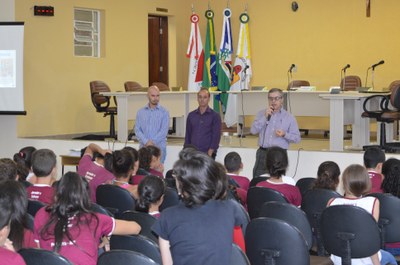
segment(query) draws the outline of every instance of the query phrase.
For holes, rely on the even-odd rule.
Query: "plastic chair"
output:
[[[102,81],[91,81],[90,84],[90,89],[91,99],[93,104],[96,109],[97,112],[104,113],[103,117],[110,116],[110,127],[109,131],[110,137],[111,137],[115,138],[116,134],[115,133],[115,116],[117,113],[117,108],[115,107],[111,107],[110,104],[110,97],[101,95],[100,93],[106,92],[110,92],[110,89],[108,85]]]
[[[36,215],[37,211],[41,209],[43,207],[47,205],[39,201],[32,200],[28,200],[28,205],[27,212],[34,217]]]
[[[96,192],[96,202],[110,211],[117,219],[124,212],[128,210],[133,210],[135,207],[135,200],[128,191],[118,186],[109,184],[102,184],[97,187]]]
[[[105,208],[102,206],[98,204],[94,203],[92,203],[91,208],[91,210],[97,213],[99,213],[110,216],[111,217],[113,217],[113,214]]]
[[[157,263],[162,265],[160,250],[157,244],[151,240],[146,237],[140,235],[126,236],[112,235],[110,239],[110,250],[118,249],[129,250],[137,252],[142,254],[148,257]]]
[[[281,220],[272,218],[261,217],[252,220],[247,227],[245,239],[246,245],[246,253],[252,265],[285,265],[289,264],[304,265],[310,265],[310,259],[307,245],[300,231],[293,226]]]
[[[400,199],[397,197],[390,194],[377,193],[373,193],[366,196],[372,196],[378,198],[380,203],[380,208],[378,224],[381,232],[381,248],[384,248],[385,243],[391,243],[400,242]]]
[[[250,265],[250,262],[246,255],[241,249],[240,247],[233,243],[232,245],[232,249],[231,260],[230,265]]]
[[[172,188],[168,187],[167,187],[165,192],[164,199],[161,205],[160,206],[160,212],[161,212],[167,208],[170,207],[177,205],[180,203],[180,198],[176,190]]]
[[[23,248],[18,251],[18,252],[23,258],[27,265],[41,265],[45,264],[60,265],[72,265],[72,264],[69,260],[55,252],[42,249],[28,248]]]
[[[326,207],[328,202],[331,198],[335,198],[342,197],[340,194],[334,191],[325,189],[310,189],[307,193],[302,199],[302,203],[301,208],[305,212],[314,234],[316,241],[317,248],[317,252],[319,256],[325,256],[325,250],[323,246],[320,230],[320,221],[321,215],[323,211]]]
[[[316,178],[307,177],[309,178],[305,178],[299,179],[296,183],[296,185],[299,189],[303,199],[307,191],[309,191],[315,182],[316,180]]]
[[[100,255],[97,262],[97,265],[139,265],[137,264],[144,265],[156,265],[157,263],[148,257],[140,253],[134,251],[126,250],[110,250],[112,251],[105,252]]]
[[[262,206],[265,202],[272,201],[279,201],[288,203],[287,202],[287,201],[283,194],[275,190],[263,187],[252,187],[248,190],[247,197],[247,206],[250,219],[253,219],[259,217],[259,212]]]
[[[121,219],[130,221],[134,221],[138,223],[141,227],[141,229],[140,234],[152,240],[157,243],[158,242],[158,238],[152,231],[152,227],[154,223],[155,223],[157,219],[151,215],[147,213],[135,211],[129,210],[131,211],[126,211],[121,215]]]
[[[359,76],[351,75],[347,76],[346,76],[341,80],[340,87],[343,91],[355,91],[357,87],[361,87],[361,80]]]
[[[305,213],[300,209],[294,205],[282,202],[268,202],[264,203],[260,211],[260,217],[266,217],[278,219],[286,222],[293,226],[299,230],[303,236],[306,242],[308,249],[311,250],[313,243],[313,236],[310,224]],[[310,256],[310,264],[331,264],[329,257]]]
[[[379,228],[372,215],[365,210],[359,207],[350,205],[337,205],[326,208],[323,212],[321,218],[321,232],[324,246],[328,252],[342,258],[342,265],[351,265],[351,258],[359,258],[368,257],[376,253],[380,250],[380,233]]]

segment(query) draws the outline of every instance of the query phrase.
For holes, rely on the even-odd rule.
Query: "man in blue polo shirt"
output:
[[[208,106],[210,99],[210,92],[205,88],[201,88],[197,95],[197,98],[199,106],[196,110],[190,112],[187,118],[185,140],[185,146],[195,146],[198,150],[208,154],[210,156],[215,159],[220,140],[221,134],[221,119],[219,114],[213,110]]]

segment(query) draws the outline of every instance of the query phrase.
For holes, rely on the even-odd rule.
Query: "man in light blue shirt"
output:
[[[254,121],[251,127],[251,134],[259,134],[259,138],[258,142],[259,148],[256,154],[256,161],[253,170],[253,177],[257,177],[266,173],[266,169],[265,165],[267,149],[273,146],[277,146],[285,149],[289,149],[289,143],[298,143],[301,139],[300,133],[297,122],[294,116],[283,108],[283,91],[277,88],[273,88],[268,93],[269,107],[258,112]]]
[[[160,96],[160,92],[157,86],[150,86],[148,89],[148,99],[149,101],[147,105],[139,110],[136,115],[135,134],[139,141],[140,147],[153,145],[159,147],[162,153],[161,162],[164,163],[166,155],[166,143],[169,126],[169,112],[163,107],[159,105]]]

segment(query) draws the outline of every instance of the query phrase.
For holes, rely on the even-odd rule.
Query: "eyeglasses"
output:
[[[275,97],[268,97],[268,100],[272,102],[275,101],[281,100],[282,98],[282,96],[279,96]]]

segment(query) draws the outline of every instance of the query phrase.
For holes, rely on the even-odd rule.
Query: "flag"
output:
[[[188,91],[199,91],[201,87],[202,83],[203,75],[204,53],[201,38],[198,22],[199,22],[199,16],[196,14],[192,14],[190,18],[191,22],[191,30],[190,34],[189,43],[186,56],[190,58],[189,68],[188,87]]]
[[[224,17],[221,40],[218,57],[217,71],[218,83],[218,91],[225,92],[229,90],[231,81],[232,64],[231,55],[233,52],[232,39],[231,24],[230,20],[231,12],[229,8],[228,8],[223,11]],[[222,93],[214,98],[214,110],[221,114],[221,112],[225,113],[227,101],[227,93]],[[220,108],[221,105],[222,111]]]
[[[250,90],[250,80],[252,76],[252,71],[250,59],[250,45],[249,30],[248,26],[249,16],[245,13],[240,14],[240,27],[239,34],[238,43],[234,67],[233,68],[232,79],[230,89],[230,91]],[[229,94],[228,98],[227,107],[225,114],[224,121],[227,127],[231,127],[238,122],[236,100],[237,94]]]
[[[203,79],[202,86],[208,88],[213,91],[217,91],[217,79],[216,70],[217,66],[216,59],[216,50],[215,39],[214,24],[213,20],[214,14],[212,10],[207,10],[205,14],[207,21],[207,28],[205,44],[204,51],[204,58]]]

